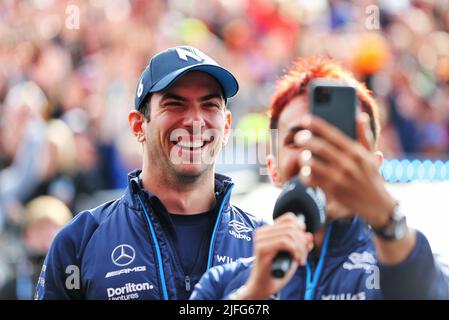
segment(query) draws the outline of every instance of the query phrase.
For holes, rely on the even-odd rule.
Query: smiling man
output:
[[[128,116],[130,127],[143,149],[142,169],[129,173],[129,185],[123,197],[79,214],[57,236],[46,258],[37,287],[36,299],[104,299],[117,300],[140,299],[187,299],[202,274],[212,266],[252,255],[252,230],[264,223],[260,220],[229,204],[233,185],[230,179],[215,172],[215,161],[221,148],[226,144],[230,132],[231,115],[226,106],[227,99],[238,92],[238,84],[233,75],[199,50],[188,46],[179,46],[159,53],[152,58],[140,77],[136,91],[135,108]]]

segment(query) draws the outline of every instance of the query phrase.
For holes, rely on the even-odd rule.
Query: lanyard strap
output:
[[[156,235],[155,231],[148,212],[144,203],[142,199],[142,196],[139,192],[138,197],[138,198],[144,211],[144,215],[147,221],[148,226],[150,230],[150,234],[154,244],[154,248],[156,252],[156,261],[159,271],[159,276],[161,284],[162,290],[163,300],[168,300],[168,294],[165,281],[165,277],[164,270],[162,264],[162,257],[161,252]]]
[[[304,297],[304,300],[314,300],[315,290],[317,285],[322,271],[327,250],[329,240],[332,228],[332,224],[329,224],[327,227],[324,240],[321,252],[317,266],[313,276],[312,275],[311,269],[308,262],[306,264],[306,289]]]

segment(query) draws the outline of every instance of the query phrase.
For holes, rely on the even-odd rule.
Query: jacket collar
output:
[[[350,252],[360,247],[361,244],[371,241],[372,232],[366,224],[359,217],[355,217],[349,220],[339,220],[332,222],[332,230],[329,243],[328,251],[328,255],[337,256],[341,255],[345,253]]]
[[[141,192],[148,200],[154,204],[161,205],[165,211],[165,208],[162,203],[156,195],[144,189],[141,184],[140,177],[141,171],[142,170],[138,169],[133,171],[128,174],[128,185],[125,191],[124,200],[130,208],[141,211],[143,210],[142,206],[138,197]],[[227,210],[230,205],[230,197],[224,197],[227,190],[233,186],[231,178],[221,174],[215,173],[215,194],[217,201],[216,207],[218,207],[222,204],[222,200],[227,202],[223,204],[223,210]]]

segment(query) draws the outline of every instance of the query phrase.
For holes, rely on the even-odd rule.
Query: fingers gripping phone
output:
[[[309,100],[312,114],[320,117],[339,129],[351,138],[356,139],[356,119],[358,99],[354,88],[340,81],[327,78],[319,78],[312,81],[309,86]]]

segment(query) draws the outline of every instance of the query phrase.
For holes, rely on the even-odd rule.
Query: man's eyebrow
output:
[[[182,101],[187,101],[189,100],[181,96],[175,94],[173,93],[167,92],[165,93],[164,93],[161,100],[163,101],[164,100],[170,99]]]
[[[167,92],[162,95],[162,101],[165,100],[171,99],[185,102],[189,100],[188,99],[184,97],[170,92]],[[224,99],[224,97],[219,93],[212,93],[207,95],[206,95],[199,98],[200,101],[202,102],[213,99],[217,98],[220,99]]]
[[[219,99],[223,99],[225,98],[221,95],[223,94],[217,93],[211,93],[213,94],[209,94],[199,98],[199,100],[203,102],[209,100],[217,98]]]

